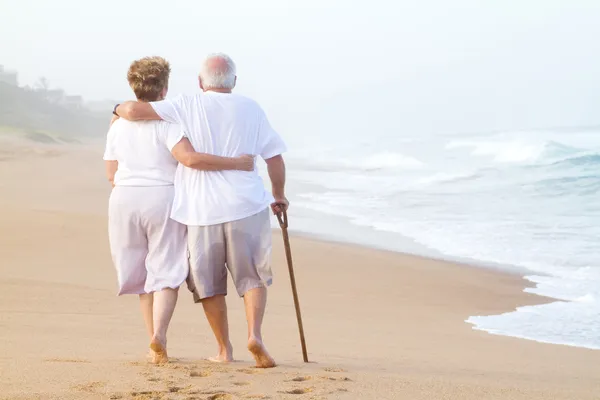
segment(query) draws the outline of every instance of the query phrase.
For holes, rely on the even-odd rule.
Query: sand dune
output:
[[[169,338],[169,352],[174,362],[161,367],[146,363],[147,341],[135,297],[115,297],[115,278],[108,249],[105,212],[109,188],[104,178],[99,146],[50,145],[4,142],[0,156],[0,399],[434,399],[600,399],[600,352],[496,336],[472,330],[464,321],[469,315],[483,315],[511,310],[518,306],[548,300],[521,292],[526,284],[519,276],[405,255],[293,237],[293,246],[297,278],[311,364],[302,363],[294,309],[280,236],[275,232],[275,284],[270,292],[264,337],[279,366],[271,370],[256,370],[244,346],[246,329],[241,300],[231,294],[228,299],[234,354],[239,361],[225,365],[202,361],[216,350],[200,306],[193,304],[187,289],[182,289]],[[289,218],[293,228],[293,208]]]

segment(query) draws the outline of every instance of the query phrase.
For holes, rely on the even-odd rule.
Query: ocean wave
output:
[[[480,316],[469,317],[465,322],[473,325],[473,329],[483,331],[496,335],[501,335],[530,340],[542,343],[556,344],[600,350],[600,344],[597,339],[600,329],[595,311],[586,304],[569,302],[553,302],[553,303],[531,306],[518,307],[516,311],[498,315]]]
[[[400,153],[390,152],[381,152],[368,157],[358,164],[365,170],[377,170],[389,168],[400,168],[413,169],[423,167],[424,163],[417,159],[411,156],[407,156]]]
[[[600,349],[600,342],[598,338],[600,331],[600,321],[597,317],[600,310],[597,299],[600,294],[597,285],[599,277],[598,268],[585,267],[576,269],[571,269],[552,267],[552,275],[540,276],[526,276],[525,278],[537,284],[533,287],[524,290],[539,295],[560,300],[543,305],[519,307],[514,311],[498,315],[470,317],[466,322],[473,324],[475,329],[486,331],[493,334],[500,334],[542,342]]]
[[[391,171],[414,170],[420,169],[426,165],[420,160],[412,156],[408,156],[397,152],[380,152],[363,157],[359,156],[355,157],[341,157],[337,158],[325,157],[296,157],[290,159],[292,163],[305,170],[326,171],[358,171],[362,172],[369,171],[383,171],[387,170]]]
[[[481,177],[481,174],[475,172],[463,173],[451,173],[439,172],[429,176],[418,179],[418,183],[424,184],[447,183],[456,183],[456,182],[473,180]]]
[[[471,156],[484,157],[489,157],[494,161],[500,163],[536,163],[545,160],[555,160],[558,158],[568,158],[573,154],[581,153],[582,149],[577,148],[560,143],[552,140],[540,141],[528,141],[521,139],[514,139],[506,141],[463,141],[457,140],[449,142],[445,147],[447,150],[462,149],[471,149]]]
[[[581,174],[576,176],[560,176],[537,180],[534,184],[539,187],[545,188],[562,189],[568,189],[570,193],[576,194],[581,191],[588,189],[597,189],[600,184],[600,174],[589,174],[587,175]]]
[[[578,166],[582,166],[596,164],[600,164],[600,154],[597,152],[582,152],[563,158],[552,162],[548,165],[561,165],[568,164]]]

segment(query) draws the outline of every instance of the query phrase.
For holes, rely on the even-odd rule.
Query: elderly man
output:
[[[272,186],[272,195],[266,191],[258,172],[228,171],[209,172],[196,170],[179,165],[176,175],[175,194],[171,217],[188,226],[188,244],[191,270],[188,285],[193,294],[195,302],[201,302],[218,344],[218,355],[210,359],[219,362],[233,361],[232,347],[229,338],[227,312],[225,297],[227,293],[227,269],[231,274],[238,294],[244,298],[248,325],[248,348],[256,360],[257,367],[268,368],[276,365],[263,344],[261,328],[266,305],[267,287],[273,282],[270,265],[271,241],[269,206],[277,213],[287,209],[288,203],[284,193],[285,177],[285,164],[281,155],[286,149],[284,142],[271,127],[263,110],[254,100],[232,93],[237,80],[235,63],[225,54],[212,54],[203,62],[199,76],[199,83],[203,93],[150,103],[127,102],[116,107],[115,114],[130,120],[147,120],[160,119],[181,125],[196,151],[222,156],[237,156],[243,154],[259,155],[265,160]]]

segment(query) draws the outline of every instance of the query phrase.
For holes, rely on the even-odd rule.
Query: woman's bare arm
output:
[[[114,188],[114,179],[116,172],[118,168],[118,161],[115,161],[111,160],[109,161],[105,161],[105,164],[106,176],[108,180]]]
[[[255,166],[254,157],[250,155],[244,155],[237,157],[224,157],[203,153],[196,152],[190,142],[187,138],[184,138],[172,148],[172,153],[175,159],[182,164],[188,167],[200,170],[214,171],[219,170],[234,170],[253,171]]]

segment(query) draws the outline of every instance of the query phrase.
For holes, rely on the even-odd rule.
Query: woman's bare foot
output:
[[[151,361],[154,364],[161,364],[168,363],[168,357],[166,347],[167,346],[162,343],[156,338],[153,338],[150,344],[150,349],[154,352],[153,357]]]
[[[225,348],[221,348],[219,349],[219,353],[217,356],[208,358],[207,360],[213,362],[219,363],[223,363],[232,362],[233,360],[233,350],[231,344],[230,344]]]
[[[250,338],[248,344],[248,349],[254,357],[256,361],[256,368],[272,368],[276,366],[274,359],[269,355],[265,347],[261,341],[255,338]]]

